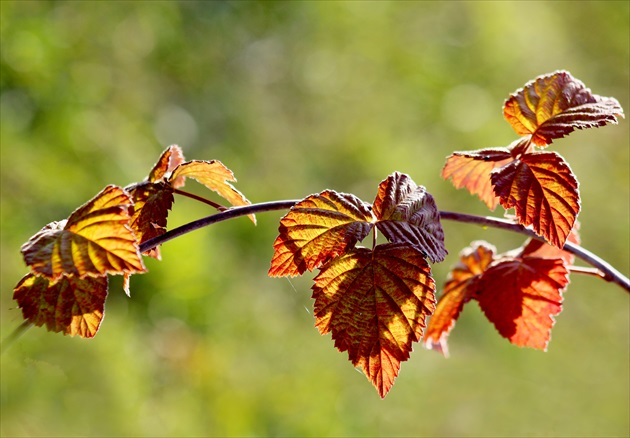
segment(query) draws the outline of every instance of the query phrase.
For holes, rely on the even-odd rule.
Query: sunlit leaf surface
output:
[[[34,272],[57,280],[62,274],[75,275],[82,277],[88,275],[97,276],[107,274],[120,274],[146,271],[138,250],[137,238],[129,225],[132,202],[127,193],[117,186],[108,186],[94,198],[73,212],[67,220],[49,224],[22,246],[22,252],[25,261]]]
[[[130,221],[130,226],[135,233],[138,240],[139,245],[150,239],[158,236],[166,232],[167,220],[168,214],[174,202],[173,191],[170,185],[162,181],[156,183],[148,182],[141,183],[137,185],[129,192],[133,199],[134,204],[133,209],[133,214]],[[159,248],[155,247],[144,254],[159,259],[160,255]]]
[[[500,260],[487,269],[480,280],[480,292],[477,299],[482,310],[487,317],[495,326],[501,335],[516,345],[540,349],[546,351],[551,335],[551,329],[555,321],[554,317],[562,310],[562,292],[568,284],[568,271],[562,259],[546,259],[535,257],[525,257],[517,259]]]
[[[484,149],[476,151],[464,152],[456,152],[449,156],[443,169],[441,174],[444,179],[451,179],[451,180],[456,189],[465,188],[472,194],[476,195],[487,205],[489,209],[494,210],[499,202],[499,198],[495,194],[490,179],[490,174],[493,169],[500,167],[512,160],[512,157],[509,150],[504,148],[496,148],[494,149]]]
[[[472,244],[460,253],[460,260],[450,273],[442,295],[438,302],[436,310],[429,323],[424,340],[424,345],[448,355],[447,339],[465,304],[471,300],[477,300],[486,317],[493,323],[501,335],[516,345],[546,350],[550,337],[555,315],[559,314],[562,309],[562,293],[568,284],[568,270],[566,262],[561,256],[562,251],[546,245],[549,249],[529,244],[519,250],[496,256],[494,246],[480,241]],[[523,254],[530,251],[540,256],[529,256]],[[576,234],[572,232],[571,239],[577,239]],[[549,254],[550,258],[542,257]]]
[[[370,206],[353,195],[328,190],[308,197],[293,206],[287,214],[280,220],[279,235],[274,244],[274,253],[269,272],[269,276],[296,276],[319,267],[331,258],[346,252],[366,237],[372,228],[375,220]]]
[[[435,310],[434,284],[429,267],[423,254],[413,246],[401,244],[376,245],[374,251],[364,248],[357,248],[331,261],[321,268],[313,286],[314,310],[317,327],[322,335],[331,332],[337,349],[348,352],[349,359],[353,365],[360,368],[377,389],[381,397],[385,397],[399,372],[401,362],[408,359],[413,343],[421,340],[426,318]]]
[[[164,151],[150,172],[147,179],[150,182],[156,182],[166,177],[180,164],[184,162],[184,156],[180,147],[176,145],[171,145]],[[169,182],[173,188],[176,188],[184,185],[184,177],[176,178],[172,181]]]
[[[79,278],[72,276],[63,276],[56,281],[51,281],[47,278],[29,273],[15,287],[13,297],[17,302],[22,311],[24,319],[39,327],[45,325],[49,331],[87,338],[93,337],[97,332],[104,315],[104,305],[107,294],[108,280],[107,276]]]
[[[609,123],[617,124],[617,117],[623,117],[623,111],[617,99],[595,95],[581,82],[565,71],[557,72],[539,77],[528,83],[509,97],[504,106],[504,116],[519,135],[530,135],[534,144],[543,147],[548,145],[555,139],[565,136],[576,129],[580,129],[603,126]]]
[[[425,347],[439,351],[448,356],[447,338],[462,310],[464,305],[473,298],[478,291],[478,280],[493,260],[496,250],[493,246],[485,242],[478,241],[472,243],[470,247],[464,249],[460,254],[460,259],[450,272],[442,293],[439,299],[435,313],[431,317],[424,338]]]
[[[512,162],[492,172],[491,179],[496,195],[500,197],[501,204],[505,209],[514,208],[520,223],[526,226],[532,225],[534,231],[545,238],[552,245],[561,248],[572,229],[580,209],[578,183],[569,166],[560,155],[555,152],[533,152],[522,155],[520,159]]]
[[[232,206],[244,206],[252,204],[242,194],[229,183],[229,181],[233,182],[237,181],[233,173],[219,161],[215,160],[207,161],[193,160],[179,165],[174,169],[169,179],[170,182],[176,181],[183,177],[192,178],[218,194],[229,202]],[[256,224],[255,215],[249,215],[250,219]]]

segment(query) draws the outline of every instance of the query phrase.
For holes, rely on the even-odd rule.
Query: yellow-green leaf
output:
[[[218,194],[229,202],[232,206],[241,206],[252,205],[242,194],[227,181],[236,182],[234,174],[218,160],[204,161],[194,160],[180,164],[174,169],[169,179],[169,183],[183,177],[193,178]],[[251,220],[256,224],[256,219],[254,215],[249,215]]]

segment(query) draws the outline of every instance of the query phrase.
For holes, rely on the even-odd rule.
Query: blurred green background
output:
[[[48,222],[62,219],[108,184],[124,185],[144,178],[164,148],[177,142],[188,159],[219,159],[236,173],[239,189],[253,202],[300,198],[327,188],[353,193],[371,203],[379,182],[396,169],[409,174],[432,193],[441,209],[488,215],[485,205],[438,176],[446,156],[453,151],[507,145],[517,136],[502,118],[502,104],[508,95],[538,75],[565,68],[598,94],[615,97],[629,111],[629,2],[48,2],[1,2],[1,7],[1,326],[3,339],[23,321],[12,297],[12,288],[26,272],[19,246]],[[451,359],[417,346],[386,399],[381,401],[372,385],[315,329],[310,294],[311,275],[291,280],[266,278],[281,211],[259,215],[257,228],[244,218],[202,229],[163,245],[161,262],[147,261],[150,273],[132,278],[132,298],[123,295],[120,278],[112,278],[102,329],[92,341],[31,329],[1,357],[1,435],[12,436],[629,436],[629,295],[617,287],[591,277],[573,275],[548,353],[514,347],[498,335],[474,303],[466,308],[450,339]],[[628,275],[630,239],[629,123],[578,132],[551,145],[568,160],[581,183],[583,244]],[[440,288],[460,249],[476,239],[486,239],[504,251],[522,244],[522,237],[463,224],[444,223],[449,257],[433,269]],[[213,213],[206,205],[178,197],[168,223],[173,226]],[[189,181],[187,188],[204,195],[205,189]]]

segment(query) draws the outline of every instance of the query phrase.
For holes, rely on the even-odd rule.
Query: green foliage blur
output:
[[[18,249],[46,223],[64,218],[108,184],[126,185],[144,178],[164,148],[176,142],[189,159],[218,159],[235,172],[238,188],[253,202],[301,198],[327,188],[353,193],[371,203],[379,182],[395,170],[408,173],[433,194],[440,209],[490,215],[483,203],[439,177],[446,156],[455,151],[507,145],[517,136],[502,117],[502,104],[508,95],[538,75],[565,68],[599,95],[616,97],[629,112],[630,19],[628,2],[402,2],[318,1],[202,2],[4,1],[0,1],[1,228],[1,337],[6,338],[23,320],[11,294],[14,286],[27,271]],[[309,276],[290,280],[266,278],[281,211],[259,215],[257,228],[245,218],[208,227],[163,245],[161,262],[147,260],[149,273],[131,278],[131,299],[123,294],[120,277],[111,279],[105,319],[95,339],[83,340],[32,328],[1,356],[0,435],[12,436],[629,436],[629,294],[596,278],[574,274],[547,353],[517,348],[501,338],[473,303],[466,307],[451,336],[449,360],[418,345],[384,401],[370,384],[314,327]],[[550,146],[566,158],[582,185],[582,243],[628,276],[630,269],[629,123],[623,119],[619,125],[576,132]],[[444,222],[449,257],[433,269],[440,288],[459,251],[475,239],[486,239],[503,251],[519,246],[524,238],[504,232]],[[178,197],[169,221],[171,227],[214,213],[208,206]],[[203,195],[208,191],[191,181],[186,188]]]

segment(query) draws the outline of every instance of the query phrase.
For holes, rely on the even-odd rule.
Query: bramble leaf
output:
[[[423,186],[418,186],[408,175],[396,172],[380,183],[377,195],[373,205],[374,214],[378,220],[376,226],[390,242],[399,243],[407,243],[416,246],[428,256],[433,263],[443,261],[447,254],[444,244],[444,233],[440,221],[439,211],[433,198]]]
[[[478,280],[493,260],[496,249],[491,245],[482,241],[477,241],[472,243],[470,247],[464,249],[460,254],[460,259],[450,272],[434,313],[431,317],[424,338],[424,344],[426,348],[436,350],[448,357],[447,338],[462,310],[464,305],[474,297],[478,290]]]
[[[21,249],[25,261],[35,273],[46,276],[54,280],[60,278],[63,274],[80,276],[101,276],[107,274],[120,274],[144,272],[145,268],[138,250],[137,238],[129,226],[132,201],[124,190],[115,186],[108,186],[91,200],[73,212],[67,220],[49,224],[31,238]]]
[[[524,244],[518,257],[522,257],[527,256],[532,257],[551,258],[562,258],[565,262],[567,266],[573,266],[575,257],[573,254],[536,239],[530,238]],[[579,231],[579,221],[576,221],[573,228],[566,240],[572,243],[578,245],[580,244]]]
[[[173,190],[170,185],[162,181],[158,182],[146,182],[138,184],[129,191],[134,203],[132,216],[129,224],[134,231],[138,240],[139,245],[150,239],[161,235],[166,232],[167,219],[169,211],[174,203]],[[159,260],[160,256],[159,247],[156,247],[144,253],[144,254]]]
[[[492,172],[491,179],[496,195],[500,197],[500,201],[503,207],[507,209],[514,207],[516,215],[520,223],[526,226],[532,225],[535,232],[543,237],[552,245],[561,248],[572,229],[580,208],[580,202],[578,188],[578,183],[569,166],[560,155],[555,152],[531,152],[523,155],[518,159]]]
[[[472,299],[477,300],[486,317],[493,323],[501,335],[516,345],[546,350],[555,316],[562,310],[562,293],[568,284],[568,264],[562,257],[562,251],[544,244],[549,249],[528,243],[524,248],[497,256],[493,246],[482,241],[474,242],[460,253],[460,260],[450,273],[442,295],[438,302],[436,310],[429,323],[424,340],[425,347],[437,350],[448,356],[447,339],[464,305]],[[526,255],[528,254],[549,255],[550,258]],[[573,232],[570,239],[577,239],[577,233]]]
[[[274,253],[268,275],[273,277],[282,276],[296,276],[319,267],[330,259],[351,249],[369,233],[375,221],[370,206],[353,195],[328,190],[318,194],[314,194],[295,204],[280,221],[279,234],[274,243]]]
[[[218,160],[205,161],[193,160],[178,165],[173,171],[168,180],[171,184],[183,177],[192,178],[196,180],[221,196],[234,206],[245,206],[251,204],[244,196],[227,181],[235,182],[236,180],[233,173]],[[255,225],[256,219],[253,214],[248,216]]]
[[[554,318],[562,309],[562,292],[568,284],[568,271],[562,259],[548,259],[524,256],[524,258],[500,260],[490,266],[480,279],[478,299],[480,307],[486,316],[495,326],[501,335],[517,346],[525,346],[546,351],[551,335],[551,328],[555,322]]]
[[[505,148],[492,148],[466,152],[456,152],[448,157],[441,174],[444,179],[451,179],[451,180],[456,189],[465,188],[472,194],[476,195],[487,205],[490,210],[494,210],[499,203],[499,199],[495,194],[492,187],[490,179],[490,174],[493,169],[503,166],[513,159],[509,150]]]
[[[512,94],[504,104],[504,116],[519,135],[531,135],[532,142],[538,146],[544,147],[550,144],[553,140],[567,135],[576,129],[580,129],[603,126],[609,123],[617,124],[617,117],[623,117],[623,111],[617,99],[595,95],[580,81],[574,78],[568,71],[558,71],[537,78]]]
[[[180,164],[184,162],[184,157],[183,152],[179,146],[175,145],[171,145],[164,151],[150,172],[147,179],[150,182],[156,182],[163,179],[166,179],[173,170]],[[183,178],[177,178],[170,182],[171,187],[176,188],[184,185],[185,179]]]
[[[17,302],[22,311],[24,319],[38,326],[46,325],[48,330],[54,332],[61,332],[73,336],[77,335],[84,338],[91,338],[96,334],[104,315],[104,305],[107,294],[108,280],[107,276],[78,278],[73,276],[62,276],[56,281],[52,281],[47,278],[29,273],[15,287],[13,297]]]
[[[353,365],[360,368],[376,388],[382,398],[388,393],[399,371],[401,362],[407,360],[412,349],[412,343],[421,340],[426,318],[435,310],[434,284],[429,266],[424,256],[417,248],[404,244],[376,245],[373,251],[365,248],[357,248],[325,264],[316,277],[313,292],[316,326],[322,335],[331,332],[336,348],[341,352],[348,351],[348,356]]]

